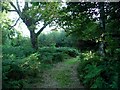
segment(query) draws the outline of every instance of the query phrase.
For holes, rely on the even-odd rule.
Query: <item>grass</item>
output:
[[[63,87],[63,88],[67,86],[69,87],[72,82],[71,77],[71,71],[69,69],[70,66],[79,62],[79,58],[78,60],[79,57],[75,57],[77,58],[73,58],[68,60],[68,59],[63,62],[65,65],[66,66],[62,67],[62,70],[59,70],[54,73],[54,79],[57,80],[61,87]]]
[[[79,62],[79,60],[80,62],[79,57],[77,57],[75,58],[66,59],[62,62],[62,66],[55,68],[53,65],[54,64],[41,64],[41,69],[40,67],[41,71],[41,74],[40,72],[38,76],[39,77],[31,78],[30,78],[28,82],[29,82],[29,83],[31,87],[33,83],[34,84],[38,86],[37,83],[44,83],[44,81],[42,81],[42,79],[41,75],[44,73],[42,73],[44,70],[48,70],[49,69],[50,76],[53,80],[54,82],[54,80],[57,81],[57,82],[61,88],[65,88],[71,86],[71,85],[73,82],[72,78],[71,77],[72,73],[71,72],[71,66]],[[60,64],[61,66],[61,61]],[[59,66],[59,62],[58,65]],[[40,77],[41,79],[39,79]],[[51,83],[53,83],[52,81]]]
[[[79,57],[75,57],[77,58],[68,59],[70,60],[67,59],[64,63],[69,65],[70,64],[74,64],[80,62]]]
[[[69,70],[65,70],[63,71],[57,72],[54,77],[56,81],[57,80],[58,81],[60,86],[63,87],[69,85],[71,83],[70,74]]]

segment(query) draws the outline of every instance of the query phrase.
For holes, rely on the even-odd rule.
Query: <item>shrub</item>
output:
[[[78,68],[78,70],[80,81],[82,81],[85,86],[89,88],[118,88],[117,83],[118,76],[117,67],[118,66],[114,58],[112,57],[101,57],[99,56],[95,53],[89,52],[84,52],[86,53],[82,53],[81,56],[81,62]]]
[[[40,67],[39,69],[40,65],[40,61],[38,59],[38,55],[39,54],[35,53],[27,57],[22,59],[18,59],[13,55],[7,55],[9,56],[8,58],[10,59],[5,59],[4,57],[2,64],[3,69],[2,70],[2,78],[3,76],[2,82],[3,88],[19,88],[23,86],[23,82],[24,83],[26,82],[22,79],[25,79],[29,76],[35,77],[36,76],[39,71],[40,73]]]
[[[63,54],[61,53],[54,53],[53,56],[52,61],[55,62],[59,62],[63,61]]]
[[[59,52],[62,52],[69,55],[69,56],[74,57],[78,56],[79,54],[78,50],[74,49],[75,48],[64,47],[61,47],[57,48],[58,53]]]
[[[38,53],[33,53],[35,54],[32,54],[29,56],[23,59],[24,62],[19,66],[23,69],[23,70],[27,76],[34,76],[35,77],[36,76],[39,71],[40,73],[40,62],[38,58],[39,53],[38,55]]]
[[[3,60],[2,65],[2,84],[3,88],[8,88],[21,87],[21,84],[18,82],[16,82],[24,78],[24,72],[23,72],[21,67],[20,67],[18,62],[16,62],[13,60],[9,60],[5,59],[7,60]],[[15,82],[17,83],[13,85],[12,83]]]
[[[42,62],[47,64],[51,64],[55,62],[54,60],[53,62],[56,51],[56,48],[54,47],[42,47],[44,48],[40,48],[39,51],[40,56],[39,57],[41,61]]]
[[[56,52],[56,48],[54,47],[41,47],[43,48],[39,48],[38,52],[42,54],[42,52],[45,53],[43,52],[52,53]]]
[[[48,64],[52,64],[53,53],[43,52],[44,53],[40,54],[40,58],[42,63]]]
[[[9,46],[3,46],[2,48],[3,54],[4,56],[13,54],[14,55],[17,57],[24,57],[25,56],[23,50],[22,51],[21,47],[17,47]]]
[[[64,60],[67,56],[67,58],[70,57],[75,57],[80,53],[75,49],[73,49],[65,47],[55,48],[57,47],[41,47],[43,48],[39,48],[38,53],[40,54],[39,57],[41,61],[41,62],[45,63],[50,64],[58,62],[63,61],[63,58]]]
[[[13,54],[14,55],[18,58],[23,58],[27,56],[28,56],[34,52],[35,51],[31,48],[33,47],[27,46],[28,47],[16,46],[17,47],[9,46],[5,46],[5,44],[2,48],[3,55],[6,59],[7,57],[7,55],[11,55]],[[8,56],[8,57],[9,57],[10,56]]]

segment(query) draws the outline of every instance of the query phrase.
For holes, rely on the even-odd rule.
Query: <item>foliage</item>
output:
[[[62,52],[69,55],[69,56],[74,57],[78,56],[79,55],[79,51],[73,48],[65,47],[60,47],[56,50],[59,52]]]
[[[44,47],[39,49],[40,56],[39,56],[42,61],[41,62],[43,62],[43,63],[52,64],[52,63],[55,63],[53,62],[54,61],[54,58],[57,58],[56,55],[57,52],[56,52],[56,48],[53,47]],[[61,58],[58,59],[58,61],[61,61],[64,60],[62,59],[62,55],[61,54],[63,53],[60,53],[60,55],[58,57],[60,56]],[[61,56],[60,55],[61,55]],[[62,59],[62,60],[61,60]]]
[[[52,32],[45,34],[41,34],[39,37],[39,45],[40,47],[49,46],[63,47],[74,47],[76,42],[75,41],[72,36],[67,36],[67,33],[64,31],[52,31]]]
[[[119,71],[117,70],[119,62],[119,57],[120,43],[119,44],[120,36],[120,24],[117,22],[120,22],[120,16],[119,9],[120,11],[120,6],[119,2],[102,2],[104,3],[98,2],[68,2],[66,7],[63,7],[61,13],[59,20],[60,21],[59,24],[67,33],[76,36],[77,39],[82,41],[84,40],[89,41],[89,40],[93,41],[98,42],[99,46],[99,51],[103,52],[105,51],[104,55],[101,55],[104,57],[99,56],[98,53],[100,54],[101,53],[95,50],[93,53],[87,48],[88,52],[83,53],[81,56],[81,63],[79,66],[79,70],[78,68],[80,80],[82,80],[83,84],[84,84],[90,88],[118,88],[118,81]],[[88,46],[84,46],[92,48],[91,47],[89,44]]]
[[[11,88],[20,87],[18,88],[22,87],[19,82],[20,79],[21,81],[24,77],[24,73],[21,68],[20,69],[19,63],[16,62],[12,60],[8,59],[5,60],[5,58],[2,62],[2,68],[3,66],[2,73],[2,78],[3,76],[2,81],[3,82],[2,85],[3,88]]]
[[[61,53],[54,53],[53,56],[52,61],[55,62],[62,62],[64,58],[63,59],[63,54]]]
[[[6,12],[9,8],[7,3],[0,3],[3,7],[0,13],[1,18],[0,19],[0,31],[2,31],[2,37],[3,47],[2,45],[3,53],[3,58],[2,62],[3,68],[3,80],[2,78],[3,84],[3,88],[22,88],[24,83],[27,78],[37,76],[37,73],[40,72],[43,67],[41,65],[48,67],[51,64],[64,61],[64,59],[74,57],[80,55],[81,62],[78,68],[78,75],[80,79],[85,86],[89,88],[119,88],[118,84],[120,79],[119,67],[120,61],[120,32],[120,3],[107,2],[102,4],[105,12],[102,12],[100,7],[101,3],[97,2],[77,2],[73,3],[69,2],[65,7],[61,8],[61,11],[59,11],[60,7],[59,8],[59,3],[53,2],[54,3],[38,2],[26,2],[24,7],[21,9],[17,3],[17,8],[14,8],[17,12],[22,20],[28,28],[30,32],[30,36],[31,42],[28,38],[22,37],[22,35],[14,29],[10,29],[12,22],[8,17]],[[40,35],[39,40],[39,48],[36,52],[31,48],[37,48],[37,38],[39,34],[43,31],[45,27],[53,25],[59,24],[65,31],[55,31],[51,33],[47,34]],[[96,51],[98,48],[93,51],[90,50],[94,44],[102,41],[104,44],[105,48],[102,48],[106,51],[105,56],[102,57],[98,55],[98,51]],[[88,45],[84,45],[80,48],[82,49],[86,48],[87,52],[83,52],[79,55],[79,51],[71,47],[76,47],[77,43],[84,41]],[[105,28],[103,32],[100,25],[103,25],[100,20],[104,21]],[[96,43],[89,45],[89,41],[93,41]],[[43,26],[39,28],[40,22],[42,22]],[[59,76],[63,77],[65,72],[64,72]],[[65,81],[70,82],[66,76]],[[14,7],[14,3],[8,2]],[[100,18],[102,13],[104,17]],[[100,43],[98,43],[100,47]],[[32,44],[31,46],[30,41]],[[64,83],[66,82],[61,82]]]
[[[41,58],[39,59],[43,61],[42,62],[51,64],[55,62],[63,61],[63,59],[67,56],[65,55],[69,55],[66,57],[75,57],[80,53],[75,49],[74,49],[66,47],[58,47],[60,48],[52,47],[42,47],[44,48],[40,48],[38,52],[40,54],[39,58]]]
[[[26,75],[30,76],[34,76],[35,77],[36,76],[39,71],[40,73],[40,65],[41,63],[39,59],[38,60],[38,55],[40,54],[35,53],[33,54],[32,54],[29,56],[23,59],[24,62],[22,63],[20,67],[22,67],[22,68]]]
[[[48,25],[51,26],[55,23],[55,20],[58,16],[59,7],[59,3],[55,2],[50,2],[46,3],[42,2],[24,2],[25,6],[24,4],[23,8],[21,8],[20,4],[21,3],[16,1],[17,7],[14,3],[16,2],[12,1],[11,3],[10,1],[10,5],[15,9],[15,11],[19,16],[25,24],[30,32],[30,38],[31,44],[33,48],[33,49],[37,50],[38,48],[38,44],[37,40],[40,33],[41,35],[41,33]]]
[[[6,12],[4,11],[5,12],[0,12],[0,16],[2,17],[0,20],[0,31],[2,35],[2,44],[4,45],[5,44],[10,45],[11,43],[11,41],[15,35],[15,33],[14,29],[9,30],[10,26],[9,26],[12,22],[9,18],[8,20],[8,16]]]
[[[23,59],[17,59],[14,55],[10,55],[8,59],[3,59],[2,66],[3,64],[3,70],[2,68],[3,72],[2,70],[3,74],[2,73],[3,81],[2,79],[3,83],[3,88],[22,88],[24,83],[26,83],[25,79],[27,79],[27,77],[32,76],[30,77],[34,77],[36,76],[39,71],[40,73],[40,67],[39,69],[40,65],[40,61],[38,61],[38,56],[37,58],[38,54],[37,53],[33,53],[35,54],[32,54],[29,56]]]
[[[32,48],[31,47],[31,46],[24,47],[22,46],[12,47],[14,46],[8,46],[4,45],[2,48],[3,53],[3,57],[6,57],[7,59],[7,56],[12,55],[12,54],[18,58],[22,58],[29,55],[34,52]],[[9,58],[9,57],[8,56],[8,58]]]
[[[4,1],[0,2],[1,10],[3,13],[4,11],[7,12],[8,11],[10,7],[8,2],[2,2]]]
[[[102,58],[104,57],[99,56],[95,53],[85,52],[86,53],[82,53],[81,56],[81,62],[78,68],[79,76],[80,79],[86,87],[93,88],[118,88],[118,71],[116,70],[118,65],[117,62],[114,57],[108,57]],[[114,62],[113,60],[114,58]]]

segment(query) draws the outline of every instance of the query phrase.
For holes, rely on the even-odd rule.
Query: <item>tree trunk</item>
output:
[[[100,26],[102,34],[101,32],[101,34],[99,46],[99,53],[101,56],[105,56],[105,41],[104,43],[105,39],[104,40],[105,36],[104,37],[105,30],[105,15],[104,6],[104,2],[100,2],[99,4],[100,14]]]
[[[35,32],[31,30],[30,31],[30,38],[32,46],[33,49],[37,50],[38,48],[38,43],[37,38],[38,38]]]
[[[99,53],[101,56],[105,56],[105,50],[104,46],[105,46],[103,41],[100,41],[99,46]]]

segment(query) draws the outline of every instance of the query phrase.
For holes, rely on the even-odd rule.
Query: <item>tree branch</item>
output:
[[[29,8],[28,7],[28,2],[25,2],[24,10],[25,9]]]
[[[45,29],[43,28],[47,28],[45,27],[53,21],[51,21],[49,22],[42,27],[36,34],[37,36]]]
[[[16,12],[16,10],[7,10],[10,12]]]
[[[21,12],[20,7],[18,1],[19,0],[16,0],[16,4],[19,12]]]
[[[15,25],[16,26],[20,18],[18,18],[13,26],[9,26],[11,27],[8,29],[12,29]]]
[[[14,2],[10,2],[11,5],[15,10],[18,14],[20,16],[21,16],[20,13],[21,13],[16,7],[13,3]]]

